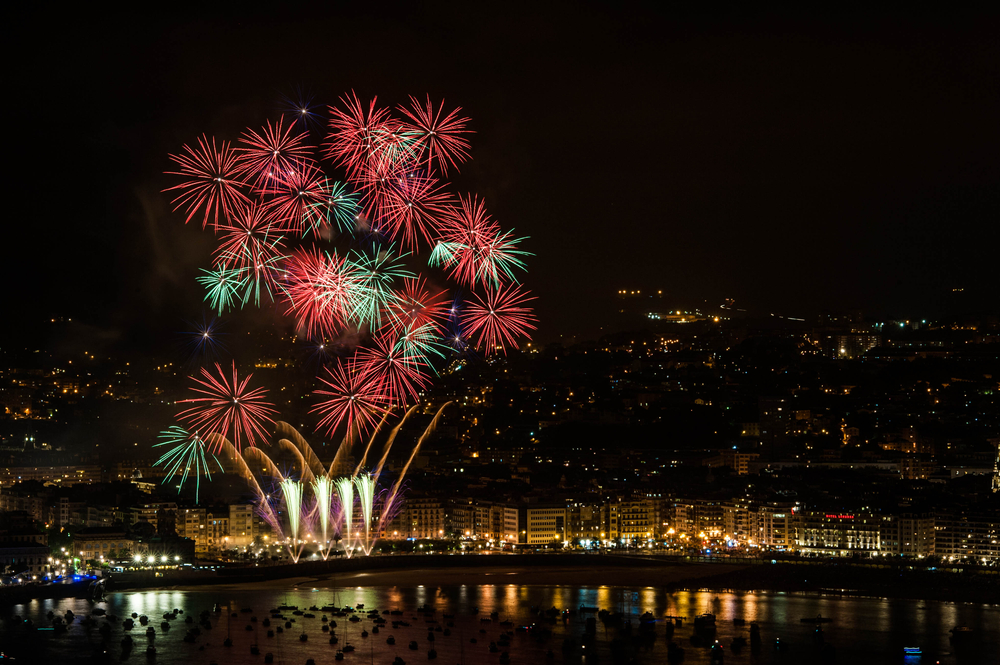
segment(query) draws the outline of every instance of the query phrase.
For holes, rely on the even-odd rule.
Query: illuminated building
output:
[[[540,545],[556,543],[561,544],[566,536],[566,508],[549,506],[540,507],[529,507],[525,509],[525,542],[529,545]]]

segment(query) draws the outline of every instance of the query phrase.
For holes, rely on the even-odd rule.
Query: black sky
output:
[[[8,124],[14,145],[8,178],[4,271],[9,272],[7,338],[52,314],[75,315],[107,338],[154,346],[202,312],[196,269],[207,264],[212,240],[168,210],[168,154],[203,132],[226,139],[277,115],[279,96],[301,85],[326,104],[348,90],[394,103],[425,93],[463,107],[473,119],[473,161],[455,181],[458,190],[479,192],[501,223],[531,237],[527,247],[536,254],[526,283],[537,294],[542,340],[570,334],[594,335],[613,320],[613,292],[619,288],[663,289],[679,305],[734,298],[747,307],[792,314],[859,307],[877,313],[928,316],[945,307],[952,288],[966,288],[995,309],[1000,181],[1000,25],[996,15],[763,15],[726,11],[677,14],[656,5],[607,6],[551,3],[470,6],[475,3],[414,3],[401,9],[360,4],[318,12],[272,5],[270,11],[218,10],[179,15],[12,16],[8,63]]]

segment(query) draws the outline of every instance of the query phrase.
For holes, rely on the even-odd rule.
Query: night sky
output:
[[[517,6],[498,3],[469,10],[467,3],[413,3],[399,10],[377,2],[318,13],[273,3],[269,12],[249,12],[236,3],[231,14],[67,16],[25,15],[8,17],[7,116],[15,157],[8,160],[3,269],[7,276],[4,338],[35,336],[49,315],[76,316],[96,340],[153,351],[205,310],[194,275],[208,263],[213,238],[169,209],[168,155],[203,132],[228,140],[279,115],[281,95],[302,88],[326,104],[350,90],[394,104],[424,93],[462,107],[473,120],[473,159],[453,181],[456,190],[478,192],[504,227],[531,236],[526,248],[535,253],[525,284],[536,293],[542,342],[573,334],[591,338],[615,323],[614,292],[620,288],[663,289],[668,303],[690,306],[731,298],[754,311],[801,315],[859,307],[874,315],[933,316],[952,306],[952,288],[966,288],[964,305],[996,309],[1000,164],[1000,23],[995,15],[850,16],[679,14],[635,4],[617,8],[550,3]]]

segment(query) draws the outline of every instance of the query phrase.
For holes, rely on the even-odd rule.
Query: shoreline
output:
[[[905,566],[878,568],[841,563],[804,566],[788,563],[750,565],[744,562],[719,563],[637,560],[632,557],[591,557],[543,555],[542,559],[527,561],[520,557],[486,557],[464,558],[459,566],[453,557],[442,557],[434,561],[399,558],[386,565],[385,558],[378,565],[367,566],[360,560],[348,570],[305,570],[289,569],[285,575],[275,575],[251,581],[267,588],[298,587],[327,588],[357,586],[391,587],[495,585],[656,588],[666,592],[707,590],[721,592],[761,592],[852,597],[890,598],[952,602],[967,602],[1000,605],[1000,574],[989,572],[958,573],[912,569]],[[247,583],[239,579],[226,580],[215,578],[213,585],[226,586]],[[157,587],[184,590],[199,587],[181,583]]]
[[[198,589],[243,587],[253,585],[269,589],[306,587],[320,589],[359,586],[382,587],[439,587],[504,585],[585,587],[652,588],[664,591],[766,592],[851,597],[888,598],[1000,604],[1000,574],[992,571],[953,572],[935,571],[899,566],[878,568],[843,562],[806,566],[789,563],[707,562],[615,556],[557,555],[471,556],[428,555],[417,557],[379,557],[341,561],[310,561],[294,565],[259,568],[230,569],[214,573],[191,571],[158,578],[151,572],[109,577],[108,593],[148,590],[194,591]],[[40,596],[31,594],[32,587],[7,588],[0,596],[0,605],[24,602]]]

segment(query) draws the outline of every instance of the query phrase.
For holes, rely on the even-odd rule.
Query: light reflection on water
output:
[[[298,618],[292,629],[268,639],[260,623],[254,624],[239,609],[250,606],[260,621],[268,616],[268,609],[284,604],[308,606],[365,604],[366,608],[406,609],[411,628],[383,629],[380,635],[360,638],[362,628],[372,628],[368,620],[356,625],[339,618],[336,633],[359,648],[346,659],[389,663],[396,654],[408,661],[425,661],[427,646],[424,618],[411,619],[418,605],[436,606],[440,622],[444,613],[457,615],[451,638],[438,633],[434,644],[441,662],[497,663],[500,655],[488,653],[487,646],[506,628],[480,620],[492,611],[519,624],[532,621],[531,607],[577,608],[582,605],[616,610],[635,618],[647,610],[659,618],[669,615],[688,617],[683,626],[675,631],[674,640],[686,649],[685,663],[709,663],[709,652],[690,643],[692,617],[711,611],[718,617],[716,636],[727,649],[725,663],[817,663],[812,625],[799,620],[821,614],[833,620],[824,626],[825,640],[837,647],[837,663],[902,663],[902,646],[921,645],[927,655],[917,663],[996,663],[1000,645],[1000,607],[921,601],[804,596],[775,593],[666,592],[653,588],[498,585],[322,588],[261,588],[233,586],[189,590],[135,591],[115,593],[98,605],[75,599],[41,600],[0,611],[0,648],[27,663],[87,662],[102,640],[98,627],[107,620],[100,617],[94,627],[83,626],[79,620],[96,606],[118,617],[107,643],[113,662],[145,663],[146,636],[138,624],[131,633],[136,645],[129,659],[121,661],[122,620],[133,612],[147,615],[156,630],[156,663],[194,665],[213,661],[237,664],[262,663],[262,656],[250,656],[249,647],[257,639],[262,653],[274,652],[275,662],[302,665],[310,656],[320,663],[330,661],[337,647],[331,646],[320,629],[320,619]],[[554,651],[554,663],[564,662],[561,648],[564,638],[581,638],[586,615],[577,614],[551,627],[554,636],[543,644],[517,633],[509,650],[514,663],[544,662],[547,649]],[[219,603],[226,611],[212,617],[214,630],[203,632],[196,645],[181,641],[188,626],[179,617],[166,634],[159,629],[163,614],[177,608],[195,616]],[[984,648],[977,656],[959,659],[952,655],[947,632],[956,625],[972,626]],[[52,625],[46,613],[64,614],[68,608],[79,616],[67,633],[26,631],[7,620],[14,613],[31,619],[37,627]],[[733,636],[747,636],[750,622],[758,622],[765,647],[756,655],[729,652],[728,645]],[[666,640],[662,621],[657,623],[655,641],[636,652],[638,663],[665,662]],[[597,646],[601,663],[612,663],[609,646],[616,633],[598,623]],[[771,646],[777,636],[792,645],[787,653],[775,652]],[[231,633],[235,646],[227,649],[221,643]],[[297,640],[303,628],[311,637],[305,644]],[[393,633],[398,643],[390,648],[384,639]],[[407,650],[409,640],[418,640],[419,651]],[[736,618],[745,619],[747,627],[734,626]]]

